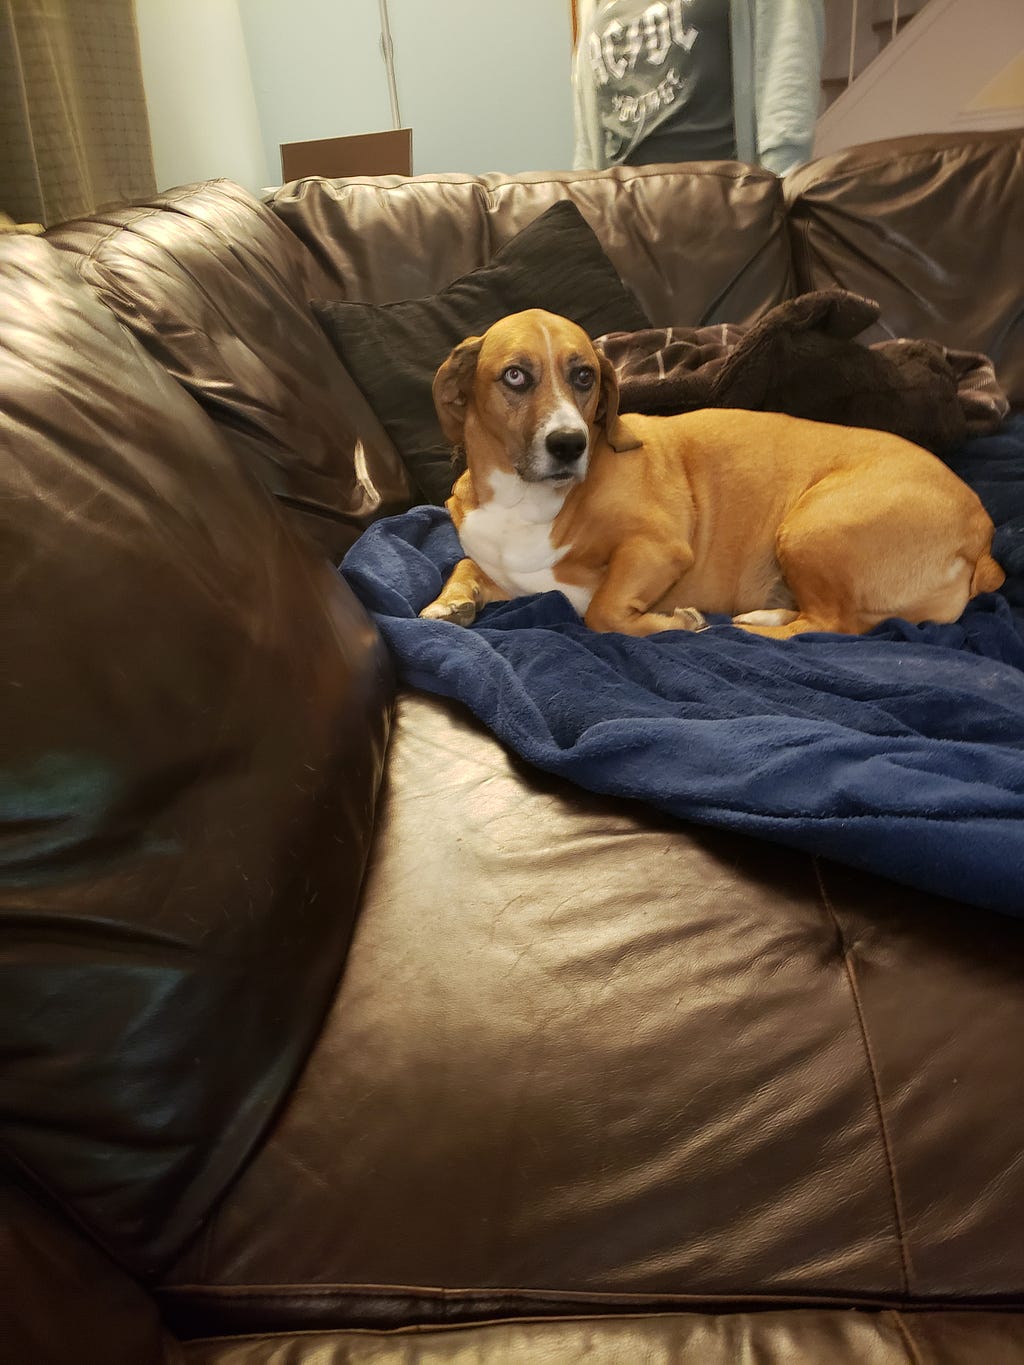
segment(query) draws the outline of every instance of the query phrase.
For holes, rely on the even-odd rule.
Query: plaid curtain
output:
[[[156,189],[133,0],[0,0],[0,209],[16,220],[54,224],[108,205],[152,193]]]

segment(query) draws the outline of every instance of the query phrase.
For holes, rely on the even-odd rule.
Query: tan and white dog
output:
[[[467,466],[447,503],[465,553],[439,596],[420,616],[468,624],[487,602],[552,589],[562,591],[592,629],[641,636],[664,630],[702,628],[705,613],[727,613],[736,625],[763,635],[784,637],[811,630],[862,634],[889,616],[949,623],[960,616],[972,594],[997,588],[1005,576],[990,554],[994,526],[976,495],[931,453],[886,432],[834,426],[771,413],[708,409],[672,417],[618,416],[618,388],[613,368],[576,324],[538,309],[506,317],[456,348],[435,375],[434,400],[445,436],[465,450]]]

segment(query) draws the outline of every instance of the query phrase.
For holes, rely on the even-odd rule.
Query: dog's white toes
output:
[[[697,609],[692,607],[678,608],[673,612],[673,621],[676,628],[695,632],[704,630],[709,626],[703,614]]]
[[[451,603],[435,602],[424,608],[419,614],[420,618],[445,621],[461,626],[469,626],[476,617],[476,607],[472,601],[466,600]]]

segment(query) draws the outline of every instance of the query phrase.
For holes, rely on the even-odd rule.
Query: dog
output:
[[[724,614],[744,630],[777,639],[811,631],[863,634],[888,617],[952,623],[976,593],[997,589],[1005,575],[991,555],[994,526],[974,492],[929,452],[887,432],[830,425],[780,414],[732,409],[704,409],[676,416],[619,415],[615,370],[578,325],[540,309],[508,316],[455,348],[434,376],[433,399],[445,437],[465,453],[467,467],[446,503],[465,554],[422,617],[468,625],[486,603],[553,589],[562,591],[592,630],[637,635],[706,628],[706,614]]]

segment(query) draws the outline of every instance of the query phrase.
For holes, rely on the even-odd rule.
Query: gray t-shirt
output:
[[[606,159],[611,164],[646,164],[687,160],[735,158],[728,0],[663,0],[644,4],[642,0],[607,0],[597,6],[590,31],[583,36],[605,139]]]

